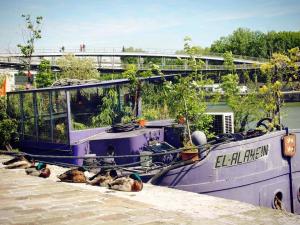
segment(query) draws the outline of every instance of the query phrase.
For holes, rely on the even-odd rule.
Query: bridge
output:
[[[182,59],[187,59],[191,57],[187,54],[179,54],[174,50],[148,50],[129,52],[125,52],[117,48],[103,48],[99,49],[89,49],[85,51],[81,51],[73,49],[63,51],[56,51],[49,49],[37,49],[33,55],[31,64],[33,69],[36,69],[43,58],[49,60],[53,69],[59,69],[56,60],[65,55],[70,54],[80,58],[87,58],[91,59],[95,67],[102,72],[123,72],[127,67],[126,59],[133,59],[136,65],[139,70],[147,70],[151,69],[150,63],[145,63],[146,60],[151,61],[155,61],[154,63],[158,65],[163,72],[168,73],[181,72],[185,71],[188,72],[192,69],[185,63],[177,64]],[[212,54],[195,56],[195,58],[203,60],[205,62],[205,66],[200,70],[211,71],[228,70],[222,65],[224,60],[223,54],[210,53]],[[257,58],[235,55],[234,56],[234,61],[237,70],[245,70],[258,69],[261,64],[267,61],[266,59]],[[0,66],[7,68],[20,68],[25,57],[19,52],[15,51],[16,52],[4,53],[0,53]]]

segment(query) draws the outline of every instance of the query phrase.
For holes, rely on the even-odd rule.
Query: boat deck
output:
[[[73,184],[56,182],[57,180],[56,175],[65,171],[65,168],[50,166],[51,172],[51,176],[47,179],[38,178],[25,175],[24,170],[8,170],[1,168],[3,164],[0,164],[0,224],[116,224],[300,224],[300,216],[266,208],[256,207],[245,203],[172,189],[145,184],[144,189],[140,192],[135,193],[131,192],[119,192],[110,190],[106,188],[87,185],[85,184]],[[9,158],[0,154],[0,162],[3,162]]]
[[[153,132],[155,132],[159,130],[158,128],[140,128],[142,129],[131,130],[133,131],[121,132],[102,132],[95,135],[85,140],[97,140],[114,139],[129,138],[138,136],[146,134]]]

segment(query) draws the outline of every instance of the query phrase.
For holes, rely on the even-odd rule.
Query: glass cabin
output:
[[[130,95],[130,85],[127,79],[113,81],[106,81],[101,83],[71,86],[56,87],[9,92],[7,96],[8,108],[8,113],[11,118],[17,119],[20,142],[19,148],[25,152],[42,155],[58,155],[81,156],[88,154],[107,155],[106,150],[113,145],[120,154],[136,154],[152,139],[163,140],[163,130],[161,130],[161,125],[143,129],[130,134],[129,133],[123,134],[116,139],[116,134],[111,134],[107,131],[112,124],[122,122],[128,122],[134,117],[141,115],[141,105],[144,104],[146,109],[145,113],[147,120],[164,119],[163,113],[150,113],[153,108],[149,105],[154,98],[146,90],[151,90],[153,94],[159,86],[147,82],[147,87],[143,92],[145,97],[140,96],[137,106],[132,105],[134,96]],[[83,160],[71,160],[65,159],[60,161],[71,163],[81,164]],[[127,150],[121,150],[125,145],[129,146]],[[137,107],[134,112],[133,111],[134,107]]]

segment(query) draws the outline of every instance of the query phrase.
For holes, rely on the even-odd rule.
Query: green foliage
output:
[[[277,81],[282,82],[286,82],[287,85],[292,85],[291,81],[295,83],[300,81],[299,80],[299,76],[298,74],[299,70],[299,66],[297,63],[300,57],[300,53],[299,48],[294,48],[290,50],[289,51],[289,56],[284,54],[279,53],[275,53],[273,54],[271,59],[268,63],[262,64],[260,68],[262,73],[266,78],[267,83],[273,83]]]
[[[0,73],[0,87],[1,87],[3,83],[6,78],[7,74],[3,73]]]
[[[57,60],[57,63],[61,70],[60,78],[80,79],[81,80],[95,79],[99,79],[99,73],[96,69],[93,64],[93,61],[87,58],[82,59],[78,58],[73,55],[69,54],[62,57]]]
[[[143,81],[139,78],[144,77],[148,77],[152,76],[152,71],[146,71],[139,73],[136,67],[137,66],[130,64],[132,65],[128,65],[127,69],[124,73],[123,71],[123,76],[128,79],[129,79],[130,84],[129,88],[129,92],[130,96],[133,96],[133,105],[132,114],[133,116],[137,116],[138,114],[138,103],[140,99],[142,92]],[[156,71],[156,73],[160,73],[160,72],[159,68],[155,65],[153,65],[153,71]]]
[[[51,70],[51,68],[50,61],[48,60],[43,59],[40,64],[38,70],[38,74],[37,72],[35,83],[36,81],[36,86],[39,88],[51,86],[55,79],[53,74]]]
[[[83,130],[87,128],[86,125],[82,124],[83,123],[75,122],[73,119],[72,121],[73,129],[76,130]]]
[[[262,73],[266,78],[266,85],[262,86],[259,91],[261,95],[265,106],[264,109],[265,115],[273,119],[273,126],[280,125],[280,109],[283,104],[281,89],[285,86],[295,87],[299,82],[299,67],[297,63],[300,57],[300,52],[298,47],[288,50],[289,55],[282,54],[278,53],[274,53],[271,58],[270,62],[263,64],[260,69]]]
[[[292,62],[299,62],[300,60],[300,52],[299,47],[294,47],[296,48],[293,48],[289,50],[288,49],[289,54],[289,58],[290,58]]]
[[[138,63],[138,59],[137,57],[123,56],[121,58],[121,62],[125,64],[136,64]],[[144,50],[137,48],[129,47],[127,48],[123,47],[122,50],[122,52],[144,52]]]
[[[115,89],[110,88],[109,90],[104,93],[104,97],[102,98],[103,104],[101,105],[100,114],[93,117],[92,119],[92,123],[95,127],[99,126],[98,127],[110,125],[113,123],[118,114],[116,113],[119,111],[118,106],[118,95]]]
[[[201,59],[197,59],[196,56],[199,56],[200,49],[196,46],[192,46],[191,43],[192,39],[189,37],[185,37],[184,42],[184,50],[190,57],[189,59],[185,60],[185,62],[192,70],[192,75],[195,79],[198,75],[199,70],[203,68],[205,64]],[[202,77],[201,78],[202,80]]]
[[[280,81],[275,81],[274,83],[270,83],[270,82],[265,85],[262,86],[259,90],[259,92],[261,96],[261,102],[263,102],[264,106],[263,110],[266,117],[268,117],[272,118],[272,124],[274,127],[278,125],[280,125],[281,121],[280,120],[280,109],[283,105],[283,102],[281,98],[282,96],[281,92],[282,84]]]
[[[175,118],[180,115],[186,117],[186,124],[188,132],[188,140],[192,141],[190,135],[191,131],[190,126],[192,124],[193,128],[195,129],[204,131],[210,138],[211,136],[209,130],[212,121],[212,117],[206,114],[205,114],[207,106],[205,101],[205,95],[202,87],[206,84],[207,80],[203,80],[202,74],[199,74],[199,70],[204,67],[204,62],[196,58],[199,56],[199,47],[191,45],[191,38],[187,37],[184,40],[184,50],[190,57],[183,62],[192,68],[192,72],[189,76],[185,77],[179,77],[176,81],[172,82],[168,81],[164,81],[164,88],[163,86],[164,94],[162,97],[164,98],[164,109],[166,106],[168,114],[172,117]]]
[[[9,145],[12,140],[16,135],[17,131],[17,121],[14,119],[9,119],[6,113],[6,98],[4,97],[0,97],[0,148],[4,147],[8,145]]]
[[[167,101],[167,97],[165,87],[165,86],[166,85],[154,83],[156,84],[149,83],[145,83],[143,86],[142,99],[142,106],[143,104],[142,112],[143,116],[148,120],[153,120],[166,119],[171,118],[168,107]]]
[[[231,73],[235,73],[236,69],[236,67],[234,63],[234,60],[233,55],[231,51],[227,51],[223,54],[224,60],[224,65],[225,69],[229,70],[230,72]]]
[[[122,79],[123,77],[123,75],[119,73],[112,73],[108,74],[101,74],[100,79],[100,81],[113,80],[118,79]]]
[[[35,22],[34,20],[33,22],[30,15],[23,15],[21,16],[25,19],[26,27],[26,34],[25,32],[26,37],[22,37],[26,39],[26,43],[24,44],[19,44],[17,45],[19,48],[21,52],[26,58],[23,63],[26,70],[30,72],[31,62],[31,57],[34,52],[34,47],[36,40],[41,39],[41,24],[43,17],[39,16],[35,18]]]
[[[203,131],[210,136],[209,129],[211,126],[212,119],[210,115],[205,114],[207,107],[205,100],[204,91],[199,90],[199,86],[203,86],[203,82],[199,81],[193,81],[192,77],[181,77],[175,82],[165,82],[165,86],[167,102],[169,112],[171,117],[175,118],[179,115],[184,116],[187,120],[187,127],[191,123],[194,129]]]
[[[195,52],[199,55],[209,55],[210,53],[210,48],[208,47],[202,48],[204,47],[198,46],[194,46],[196,47],[196,51],[198,52]],[[181,50],[177,50],[176,53],[177,54],[187,54],[187,51],[186,53],[185,49]]]
[[[261,107],[262,108],[261,100],[254,90],[250,90],[246,95],[239,95],[239,78],[237,74],[229,74],[222,77],[222,82],[221,86],[224,91],[225,100],[227,104],[232,110],[234,114],[235,131],[240,132],[245,131],[246,127],[250,122],[259,120],[262,115]]]
[[[231,51],[233,54],[240,55],[258,57],[266,58],[270,58],[274,52],[284,53],[287,54],[289,49],[300,46],[300,32],[286,32],[288,31],[278,32],[273,31],[265,33],[258,31],[252,31],[249,29],[243,28],[239,28],[231,34],[226,37],[222,37],[211,45],[211,52],[225,53],[227,51]]]

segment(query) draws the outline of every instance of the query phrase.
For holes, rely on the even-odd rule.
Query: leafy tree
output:
[[[99,79],[99,73],[96,69],[93,64],[93,61],[87,58],[82,59],[78,58],[73,55],[69,54],[62,57],[57,60],[57,65],[60,67],[61,71],[60,78],[80,79],[81,80],[95,79]]]
[[[51,86],[55,79],[53,74],[51,70],[51,68],[50,61],[48,60],[43,59],[40,64],[38,70],[38,72],[36,76],[36,84],[38,88]]]
[[[22,54],[25,58],[23,61],[24,66],[27,71],[28,80],[29,80],[31,84],[33,82],[31,73],[30,72],[31,66],[32,54],[34,53],[35,43],[38,39],[41,39],[41,24],[43,17],[39,16],[35,18],[35,22],[34,20],[33,22],[30,15],[24,15],[23,13],[22,17],[25,18],[26,26],[26,34],[25,32],[26,37],[23,37],[27,40],[25,44],[18,44],[17,46],[19,47]]]
[[[279,81],[275,81],[274,83],[269,82],[265,85],[262,86],[259,90],[260,96],[264,106],[263,111],[266,117],[272,118],[272,122],[270,124],[270,129],[280,126],[281,122],[280,117],[280,109],[283,105],[281,89],[283,84]]]
[[[138,106],[141,99],[142,91],[142,87],[143,83],[141,79],[139,78],[144,77],[148,77],[152,76],[152,71],[147,71],[140,73],[139,72],[136,67],[135,65],[131,64],[129,65],[128,65],[127,69],[123,74],[124,77],[129,79],[130,84],[129,91],[130,95],[133,96],[133,102],[132,115],[135,117],[139,115],[139,108]],[[158,68],[154,66],[155,69],[158,70]]]
[[[201,73],[199,77],[199,70],[204,67],[204,62],[196,58],[199,56],[199,50],[197,46],[191,46],[191,37],[186,37],[184,40],[184,49],[186,53],[190,56],[187,60],[184,60],[185,64],[189,65],[192,69],[192,73],[188,76],[184,77],[180,77],[176,80],[172,82],[170,81],[164,81],[165,88],[164,89],[166,94],[167,102],[169,110],[171,116],[175,117],[180,116],[184,116],[186,119],[186,124],[188,132],[187,140],[191,141],[191,132],[190,125],[192,124],[193,128],[204,131],[208,136],[212,136],[209,131],[210,125],[212,121],[212,117],[206,114],[205,114],[207,106],[205,101],[205,97],[204,92],[202,86],[207,82],[203,78]]]
[[[170,114],[173,118],[180,116],[184,116],[186,119],[186,123],[188,131],[188,136],[187,140],[191,140],[190,134],[191,135],[190,127],[192,123],[193,129],[204,131],[207,135],[211,136],[209,129],[211,125],[212,120],[211,116],[205,114],[207,107],[204,96],[203,91],[199,91],[199,85],[195,82],[191,76],[188,77],[180,77],[177,81],[171,82],[165,82],[166,98],[169,100],[167,101]]]
[[[122,56],[121,58],[121,62],[125,64],[137,64],[138,62],[138,58],[136,57],[126,56]],[[123,45],[122,52],[144,52],[144,50],[139,48],[129,47],[125,48]]]
[[[272,54],[277,52],[280,53],[287,54],[289,49],[300,46],[300,32],[287,32],[289,31],[278,32],[272,31],[265,33],[258,31],[252,31],[246,28],[238,28],[237,30],[233,31],[233,33],[225,37],[221,37],[220,39],[215,41],[211,46],[211,52],[225,53],[227,51],[231,51],[233,54],[240,55],[258,57],[267,58],[271,58]]]
[[[197,49],[197,54],[202,55],[208,55],[210,52],[210,48],[208,47],[204,47],[204,48],[200,46],[195,46]],[[181,49],[183,50],[178,50],[174,53],[179,54],[186,54],[188,53],[184,50],[186,49]]]
[[[110,125],[112,124],[117,116],[118,108],[118,98],[117,91],[112,88],[109,88],[109,89],[105,91],[104,96],[102,99],[103,103],[101,106],[101,110],[99,114],[93,117],[92,118],[92,122],[93,126],[98,127]]]
[[[281,89],[286,86],[294,87],[299,81],[299,65],[295,62],[299,61],[300,56],[299,47],[288,50],[289,56],[279,53],[273,53],[271,60],[267,63],[261,65],[261,69],[262,73],[266,78],[266,83],[259,91],[262,97],[265,106],[264,109],[265,115],[271,118],[273,127],[280,126],[280,109],[283,104]]]
[[[287,85],[292,85],[291,81],[292,82],[297,82],[299,81],[299,77],[298,73],[299,69],[299,65],[297,63],[298,59],[299,61],[300,53],[299,48],[294,48],[289,50],[289,56],[284,54],[278,53],[274,53],[270,61],[261,65],[261,69],[260,67],[262,73],[266,78],[267,83],[273,83],[277,81],[283,83],[283,82]]]
[[[293,89],[300,89],[300,79],[299,72],[300,52],[299,47],[297,47],[289,50],[289,57],[291,61],[289,69],[288,81],[288,85]]]
[[[253,121],[256,121],[261,118],[262,113],[261,110],[262,107],[260,103],[259,97],[254,90],[250,90],[246,95],[239,95],[239,78],[237,74],[229,74],[222,77],[222,82],[221,86],[224,91],[224,95],[226,103],[232,109],[235,118],[234,122],[235,126],[235,131],[241,132],[245,130],[247,125]]]
[[[199,47],[195,46],[192,46],[191,43],[192,39],[189,37],[185,37],[184,42],[184,51],[189,55],[189,59],[184,60],[187,65],[192,69],[192,74],[191,74],[195,79],[196,77],[197,79],[199,70],[203,68],[205,64],[202,60],[195,57],[200,55],[199,52],[200,52]],[[202,75],[201,73],[200,79],[202,79]]]
[[[233,55],[231,51],[226,51],[223,55],[224,61],[224,65],[225,69],[229,70],[230,72],[231,73],[235,73],[236,69],[236,67],[234,63],[234,60]]]

